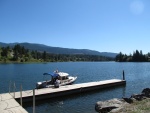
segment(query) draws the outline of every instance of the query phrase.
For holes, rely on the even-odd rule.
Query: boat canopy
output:
[[[50,76],[55,77],[60,76],[56,73],[45,73],[42,75],[52,75]]]
[[[42,75],[52,75],[50,76],[55,77],[59,76],[64,77],[70,75],[68,73],[60,72],[56,73],[55,72],[51,73],[45,73]]]

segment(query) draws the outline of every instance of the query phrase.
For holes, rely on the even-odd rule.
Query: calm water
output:
[[[115,87],[103,90],[98,90],[93,92],[85,93],[63,97],[57,98],[58,99],[53,99],[45,100],[39,103],[36,103],[36,113],[84,113],[82,112],[91,113],[96,113],[94,109],[95,105],[97,101],[105,100],[113,98],[120,98],[124,96],[129,97],[131,94],[136,93],[140,93],[143,88],[150,87],[150,63],[126,63],[106,62],[64,62],[60,63],[53,63],[31,64],[0,64],[0,93],[4,93],[8,92],[8,88],[10,80],[12,81],[10,82],[16,82],[16,90],[20,90],[19,89],[21,83],[23,87],[23,90],[26,90],[35,88],[35,83],[38,81],[42,81],[43,79],[42,73],[47,72],[51,72],[57,69],[61,71],[67,72],[73,75],[78,76],[76,83],[90,82],[116,78],[121,79],[122,79],[122,73],[123,69],[125,71],[125,75],[127,82],[126,86]],[[24,105],[24,108],[30,113],[32,113],[32,102],[27,104],[29,105]]]

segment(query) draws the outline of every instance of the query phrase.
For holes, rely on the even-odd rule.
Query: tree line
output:
[[[117,55],[115,60],[118,62],[149,62],[150,61],[149,57],[150,59],[150,53],[147,54],[143,54],[141,49],[139,52],[138,50],[137,50],[133,52],[133,54],[128,55],[124,54],[121,52]]]
[[[114,61],[114,59],[109,57],[102,56],[96,55],[92,55],[76,54],[56,54],[48,53],[45,51],[41,52],[37,51],[32,51],[28,49],[24,48],[24,46],[21,46],[18,44],[13,47],[12,48],[8,46],[6,47],[1,47],[0,50],[0,62],[58,62],[75,61]]]

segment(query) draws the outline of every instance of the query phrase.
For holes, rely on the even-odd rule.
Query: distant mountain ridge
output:
[[[58,54],[82,54],[93,55],[97,55],[109,57],[115,58],[118,53],[106,52],[99,52],[94,50],[84,49],[72,49],[68,48],[54,47],[49,46],[41,44],[30,43],[24,42],[26,43],[6,43],[0,42],[0,47],[5,47],[7,46],[14,47],[14,45],[18,44],[25,47],[26,49],[33,50],[41,51],[41,52],[45,51],[49,53]]]

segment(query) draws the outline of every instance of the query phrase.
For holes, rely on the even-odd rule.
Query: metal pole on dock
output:
[[[14,84],[14,99],[15,97],[15,89],[16,85],[15,87],[15,81]]]
[[[23,106],[22,103],[22,84],[20,87],[20,102],[21,106]]]
[[[125,80],[125,76],[124,71],[123,69],[123,80]]]
[[[35,113],[35,89],[33,89],[33,113]]]
[[[9,95],[10,93],[11,83],[11,79],[9,82]]]

